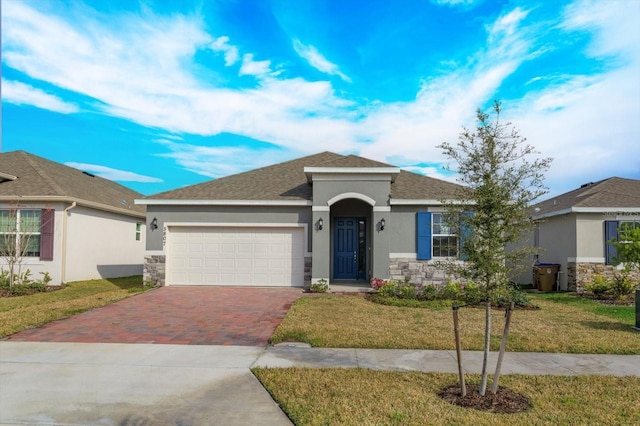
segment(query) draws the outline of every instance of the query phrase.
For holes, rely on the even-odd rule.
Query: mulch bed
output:
[[[34,294],[44,292],[37,289],[29,289],[24,292],[16,293],[12,292],[5,288],[0,288],[0,297],[14,297]],[[50,292],[60,290],[65,287],[61,285],[55,286],[47,286],[45,292]]]
[[[467,393],[465,397],[461,397],[459,384],[454,384],[441,389],[438,393],[439,397],[452,404],[481,411],[496,413],[507,414],[525,412],[531,409],[532,405],[528,397],[513,391],[505,387],[499,387],[496,395],[492,394],[488,388],[484,396],[481,396],[478,392],[480,385],[466,384]]]

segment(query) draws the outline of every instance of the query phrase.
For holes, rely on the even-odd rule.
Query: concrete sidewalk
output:
[[[18,342],[2,341],[0,345],[0,424],[81,425],[91,424],[110,425],[159,424],[292,425],[250,371],[251,367],[333,367],[457,373],[455,351],[342,349],[309,348],[298,344],[286,344],[270,347],[93,343]],[[503,374],[541,374],[564,375],[600,374],[640,376],[640,356],[508,353],[504,357]],[[467,372],[480,373],[482,352],[464,352],[463,359]],[[498,354],[492,353],[492,367]]]

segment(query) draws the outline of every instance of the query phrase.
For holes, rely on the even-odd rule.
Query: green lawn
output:
[[[273,369],[256,368],[253,372],[296,425],[456,425],[460,424],[493,425],[640,425],[640,377],[587,376],[573,377],[505,375],[501,377],[500,384],[528,397],[533,405],[530,411],[516,414],[493,414],[455,406],[438,398],[437,393],[441,388],[457,382],[457,376],[452,374],[377,371],[362,369],[303,369],[299,368]],[[477,383],[480,376],[468,376],[468,383]]]
[[[0,337],[4,337],[22,330],[35,327],[82,312],[109,304],[143,290],[142,276],[140,276],[73,282],[68,284],[63,289],[51,292],[34,294],[25,296],[9,297],[0,297]]]
[[[301,341],[319,347],[395,348],[406,349],[454,349],[452,310],[440,303],[425,308],[387,306],[370,302],[363,297],[330,295],[302,298],[297,300],[271,338],[272,343],[287,341]],[[513,313],[507,350],[525,352],[605,353],[616,354],[640,354],[640,334],[631,328],[634,322],[634,307],[612,307],[589,300],[580,299],[570,294],[532,295],[533,303],[539,306],[539,310],[517,310]],[[484,330],[484,312],[481,308],[460,308],[460,322],[462,343],[465,350],[482,350]],[[504,311],[495,310],[493,316],[492,350],[497,350],[504,321]]]

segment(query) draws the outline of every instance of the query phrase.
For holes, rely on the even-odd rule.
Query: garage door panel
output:
[[[172,285],[242,285],[265,286],[301,286],[304,282],[304,232],[302,228],[211,228],[195,227],[169,229],[167,268],[167,284]]]

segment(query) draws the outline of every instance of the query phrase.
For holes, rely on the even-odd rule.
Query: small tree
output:
[[[480,286],[485,304],[485,320],[484,353],[480,394],[485,395],[487,382],[487,366],[491,329],[491,296],[509,285],[509,271],[534,251],[532,247],[519,244],[526,232],[531,231],[534,225],[530,219],[528,209],[532,202],[549,190],[543,185],[544,175],[552,160],[548,158],[538,158],[531,161],[527,158],[537,153],[510,123],[500,122],[501,104],[495,100],[493,107],[493,118],[487,113],[477,110],[477,124],[475,132],[464,128],[456,145],[444,143],[439,146],[449,158],[457,163],[458,181],[462,184],[455,201],[444,200],[447,210],[447,219],[453,227],[457,228],[460,239],[460,254],[466,261],[464,265],[450,261],[445,265],[450,271],[475,282]],[[506,245],[514,245],[515,249],[507,251]],[[465,213],[471,208],[473,214]]]
[[[625,223],[623,222],[620,227],[618,233],[618,239],[610,242],[616,249],[616,254],[615,259],[616,263],[624,263],[624,269],[626,273],[635,270],[640,272],[640,225],[633,222]]]

